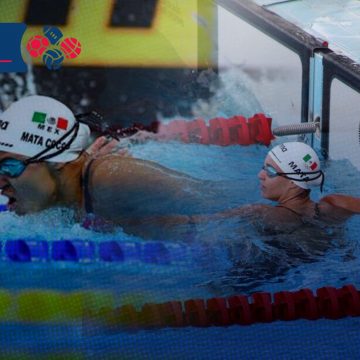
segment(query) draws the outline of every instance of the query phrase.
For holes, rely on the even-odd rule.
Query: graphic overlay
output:
[[[15,72],[26,72],[27,67],[23,60],[21,56],[20,47],[22,37],[26,29],[26,25],[23,23],[0,23],[0,73]]]
[[[73,59],[80,55],[81,51],[81,43],[74,37],[65,38],[61,30],[54,26],[43,26],[43,35],[36,35],[30,38],[27,43],[26,48],[30,56],[34,58],[42,57],[43,62],[49,70],[58,70],[62,65],[64,58]]]
[[[133,0],[129,1],[117,0],[90,1],[76,0],[59,0],[56,11],[49,11],[45,1],[35,0],[29,2],[25,10],[20,2],[11,2],[11,0],[2,0],[13,4],[7,8],[0,3],[0,17],[3,9],[8,11],[6,18],[25,19],[30,35],[44,35],[41,27],[51,24],[52,34],[54,41],[61,36],[54,28],[63,33],[59,46],[67,36],[78,38],[86,49],[74,62],[66,62],[61,66],[94,66],[123,67],[170,68],[207,68],[216,57],[216,49],[212,40],[215,33],[217,19],[212,0]]]

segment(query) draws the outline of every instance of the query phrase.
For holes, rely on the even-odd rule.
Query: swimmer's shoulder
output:
[[[329,220],[339,222],[344,221],[353,215],[360,213],[360,199],[358,198],[340,194],[332,194],[324,197],[319,201],[318,206],[319,211],[321,219]]]
[[[251,206],[249,213],[249,218],[253,225],[262,233],[270,234],[291,233],[295,230],[303,226],[303,221],[301,215],[292,210],[287,208],[263,204],[256,204]]]
[[[131,160],[132,158],[114,154],[109,154],[98,157],[89,158],[83,169],[82,185],[83,193],[83,206],[87,212],[94,213],[107,219],[111,219],[113,222],[112,215],[116,213],[116,209],[121,203],[120,198],[124,192],[123,189],[125,180],[129,182],[130,174],[123,170],[126,166],[126,162]]]
[[[90,184],[94,185],[99,183],[103,184],[114,177],[118,177],[119,173],[121,173],[121,168],[128,162],[133,160],[133,158],[123,156],[114,154],[110,154],[99,157],[94,158],[90,158],[86,165],[84,169],[84,175],[86,172]]]

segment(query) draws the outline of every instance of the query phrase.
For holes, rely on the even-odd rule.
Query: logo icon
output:
[[[43,35],[36,35],[30,38],[26,46],[26,48],[31,57],[36,58],[42,56],[42,60],[43,62],[49,70],[56,70],[60,68],[65,58],[73,59],[80,55],[81,51],[81,44],[77,39],[72,37],[64,38],[63,34],[60,29],[54,26],[45,26],[43,29]]]
[[[306,154],[303,158],[304,162],[305,162],[307,167],[310,167],[311,170],[315,170],[318,166],[318,164],[314,161],[311,160],[312,158],[310,154]]]

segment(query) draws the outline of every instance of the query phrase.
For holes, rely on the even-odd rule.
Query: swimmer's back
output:
[[[114,155],[107,155],[90,161],[86,170],[88,176],[84,175],[84,184],[86,196],[85,203],[94,213],[112,221],[121,223],[121,219],[132,217],[160,215],[179,212],[181,206],[185,206],[187,200],[193,200],[192,188],[199,185],[199,181],[175,171],[170,170],[153,162],[134,158]]]

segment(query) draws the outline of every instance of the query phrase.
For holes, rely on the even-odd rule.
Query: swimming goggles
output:
[[[270,178],[275,178],[277,176],[281,176],[282,173],[277,172],[277,170],[273,167],[270,165],[263,165],[262,168],[266,173],[266,175]]]
[[[270,165],[266,165],[262,166],[262,168],[266,173],[269,178],[274,178],[277,176],[281,176],[289,180],[301,182],[307,182],[315,180],[321,177],[320,190],[322,193],[325,178],[324,174],[322,170],[311,172],[298,172],[300,173],[293,172],[289,173],[279,172],[278,173],[276,169]],[[305,176],[302,178],[298,178],[299,175]],[[293,177],[295,174],[297,177]]]
[[[33,163],[37,163],[45,161],[60,154],[69,148],[75,139],[78,133],[79,127],[79,122],[76,122],[70,130],[57,140],[50,146],[40,152],[32,157],[28,159],[24,160],[8,157],[4,158],[0,161],[0,175],[4,175],[13,178],[19,177],[25,170],[28,165]],[[72,135],[68,142],[60,149],[50,153],[49,152],[71,135]]]

